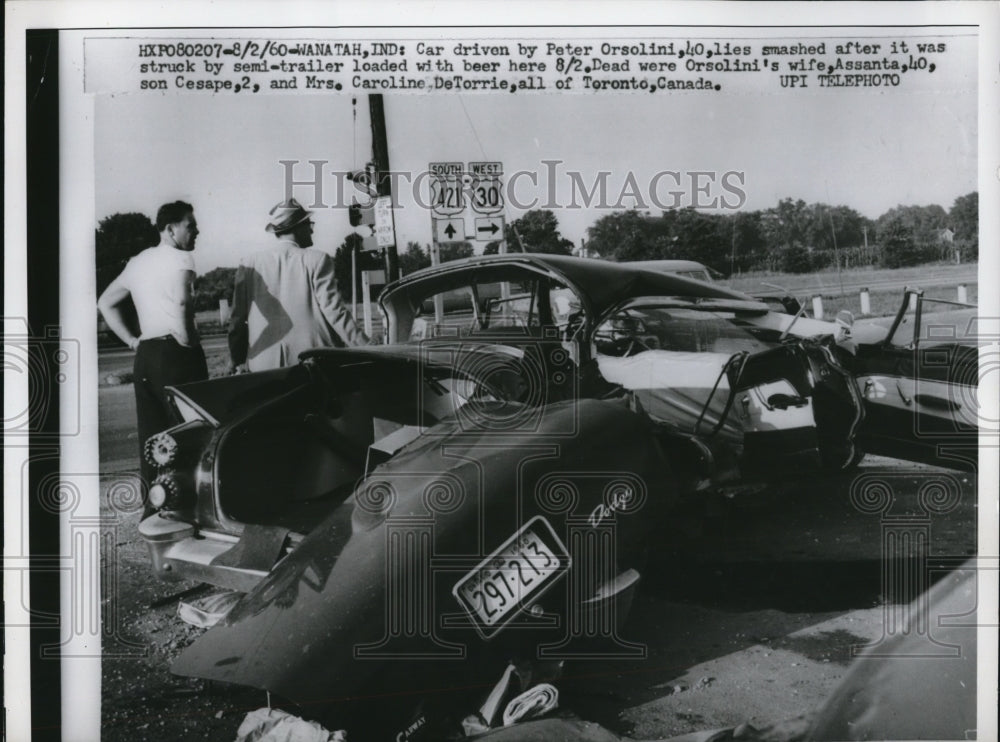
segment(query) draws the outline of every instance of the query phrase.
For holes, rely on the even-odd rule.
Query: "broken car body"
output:
[[[160,510],[139,525],[158,576],[191,578],[248,593],[226,618],[179,657],[174,672],[262,688],[306,706],[350,695],[416,661],[428,661],[453,681],[471,666],[482,676],[512,660],[551,660],[641,650],[618,633],[642,570],[647,545],[678,499],[730,495],[796,474],[848,468],[867,451],[958,467],[974,465],[977,347],[959,338],[934,335],[906,300],[892,326],[857,328],[772,312],[765,304],[715,283],[595,260],[524,254],[457,261],[415,273],[387,287],[381,299],[388,345],[311,351],[295,367],[186,385],[171,392],[182,424],[151,440],[148,452],[162,469],[150,497]],[[403,672],[401,689],[424,683]]]

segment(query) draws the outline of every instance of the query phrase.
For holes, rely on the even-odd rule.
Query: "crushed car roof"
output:
[[[505,267],[527,267],[556,274],[566,282],[577,287],[594,312],[599,314],[612,306],[630,298],[652,296],[689,297],[753,300],[744,293],[677,275],[605,260],[536,253],[521,253],[493,256],[481,256],[452,261],[415,272],[388,285],[383,293],[383,303],[399,292],[409,293],[419,285],[421,295],[427,295],[449,287],[457,275],[466,275],[471,272],[496,270]]]

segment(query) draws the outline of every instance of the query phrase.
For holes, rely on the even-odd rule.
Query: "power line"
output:
[[[474,124],[465,106],[461,96],[456,96],[468,121],[473,134],[484,160],[488,159],[480,140]]]

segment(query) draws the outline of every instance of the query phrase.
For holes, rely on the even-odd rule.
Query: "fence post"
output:
[[[869,289],[866,287],[861,289],[860,297],[861,315],[871,315],[871,305]]]
[[[371,295],[370,284],[371,272],[366,270],[362,272],[362,297],[363,321],[365,333],[371,338],[372,333]]]
[[[437,335],[443,322],[443,296],[439,291],[434,297],[435,324],[433,333],[431,337]],[[440,264],[440,248],[435,236],[432,242],[430,251],[431,265],[435,266]]]
[[[959,303],[968,303],[967,288],[966,284],[959,284],[957,288],[957,299]]]
[[[818,295],[812,296],[813,313],[815,318],[821,320],[824,316],[823,307],[822,296]]]
[[[223,327],[227,324],[230,317],[230,306],[228,300],[224,298],[219,300],[219,322]]]

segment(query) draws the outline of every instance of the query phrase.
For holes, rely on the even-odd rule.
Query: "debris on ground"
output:
[[[181,600],[178,605],[178,616],[186,623],[199,628],[207,628],[213,626],[223,619],[242,597],[243,593],[230,590],[221,590],[195,599]]]
[[[503,713],[503,725],[508,726],[518,721],[540,716],[558,707],[559,692],[553,685],[546,683],[540,683],[517,696],[508,703]]]
[[[238,729],[236,742],[347,742],[346,731],[340,730],[331,732],[315,722],[310,722],[278,709],[261,708],[248,713]]]

